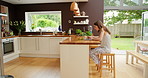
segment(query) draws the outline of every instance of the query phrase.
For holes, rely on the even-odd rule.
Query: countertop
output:
[[[11,38],[20,37],[18,36],[9,36],[7,37],[2,37],[2,39],[6,39]]]
[[[68,35],[21,35],[19,36],[12,36],[6,37],[2,37],[2,39],[12,38],[19,37],[71,37]]]
[[[85,45],[83,44],[88,45],[96,45],[102,43],[100,41],[96,41],[92,40],[84,39],[84,36],[72,36],[60,42],[60,44],[81,44]]]
[[[69,37],[69,35],[20,35],[22,36],[18,36],[21,37]]]

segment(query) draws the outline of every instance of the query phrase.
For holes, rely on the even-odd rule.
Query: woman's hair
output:
[[[93,24],[96,25],[100,30],[98,31],[100,35],[101,31],[99,31],[103,28],[105,32],[106,31],[109,35],[110,34],[112,33],[107,29],[106,25],[105,27],[101,21],[97,21]]]

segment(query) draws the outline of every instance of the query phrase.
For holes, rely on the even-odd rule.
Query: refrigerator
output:
[[[142,36],[148,36],[148,11],[144,12],[142,14]]]

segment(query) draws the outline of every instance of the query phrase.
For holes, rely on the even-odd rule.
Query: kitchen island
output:
[[[71,36],[73,37],[70,37],[60,42],[60,69],[61,77],[59,78],[89,78],[89,45],[99,45],[100,43],[100,41],[96,41],[90,40],[85,39],[85,40],[81,37],[75,36]]]

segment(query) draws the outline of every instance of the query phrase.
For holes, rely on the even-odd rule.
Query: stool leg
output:
[[[132,55],[131,60],[131,64],[133,64],[134,57]]]
[[[126,64],[128,64],[128,61],[129,57],[128,59],[129,55],[127,51],[126,56]]]
[[[97,67],[98,72],[100,72],[100,65],[96,65]],[[98,56],[99,60],[100,58],[100,53]]]
[[[111,68],[111,58],[112,57],[108,56],[108,68]],[[113,70],[108,70],[111,71]]]
[[[106,63],[108,63],[108,56],[106,56]],[[108,65],[105,66],[108,67]]]
[[[103,55],[101,55],[100,58],[100,77],[102,77],[102,69],[103,59]]]
[[[116,74],[115,67],[115,54],[113,57],[113,63],[114,67],[113,65],[114,69],[114,78],[116,78]]]
[[[111,55],[111,69],[113,68],[112,59],[113,57]],[[112,70],[111,71],[112,74]]]
[[[136,59],[136,63],[138,63],[138,59]]]

